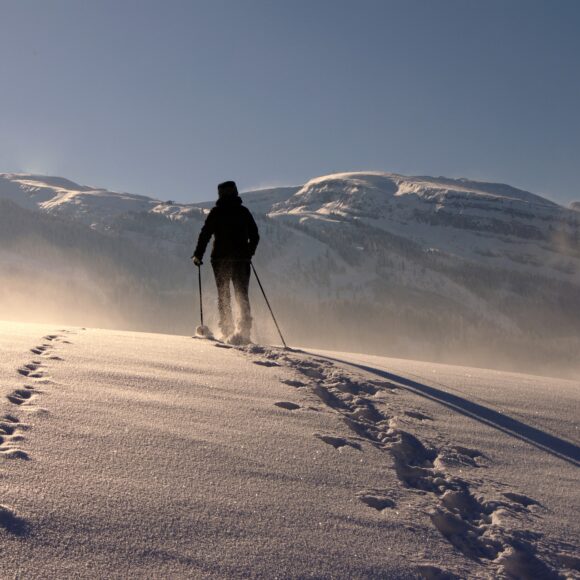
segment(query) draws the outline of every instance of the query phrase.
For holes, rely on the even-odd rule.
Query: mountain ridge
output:
[[[497,194],[501,190],[506,192],[512,192],[519,195],[523,194],[527,197],[531,197],[548,205],[566,207],[544,196],[527,191],[501,182],[483,181],[478,181],[463,177],[455,178],[450,178],[442,176],[406,176],[398,173],[378,171],[352,171],[350,172],[340,172],[322,175],[311,179],[302,185],[288,186],[281,186],[253,189],[242,192],[242,196],[280,190],[300,190],[311,184],[325,180],[344,177],[353,178],[360,176],[368,176],[387,177],[399,180],[401,182],[406,181],[416,183],[428,183],[454,185],[461,185],[474,191],[481,190],[495,190]],[[63,177],[30,173],[0,172],[0,180],[19,183],[34,188],[45,188],[64,189],[80,192],[107,192],[118,195],[146,199],[159,203],[167,203],[167,201],[148,196],[105,189],[107,188],[83,185]],[[196,205],[210,202],[195,202],[193,203],[180,203],[177,205]]]
[[[242,193],[243,201],[255,214],[263,238],[254,261],[267,282],[268,291],[293,342],[344,350],[375,349],[383,343],[381,354],[454,360],[465,350],[479,355],[461,362],[481,364],[499,364],[506,356],[529,358],[530,352],[548,361],[555,351],[569,362],[580,338],[580,213],[510,185],[443,178],[407,177],[385,172],[350,172],[317,177],[301,186],[269,188]],[[56,231],[28,256],[22,257],[22,247],[29,247],[33,220],[8,208],[4,219],[21,221],[19,242],[3,238],[0,265],[15,262],[14,251],[22,268],[31,270],[17,291],[33,285],[32,263],[51,246],[54,255],[71,253],[70,263],[78,263],[75,246],[86,249],[81,278],[91,280],[89,247],[99,244],[99,262],[117,264],[108,277],[102,269],[93,284],[103,290],[112,309],[132,297],[131,318],[123,317],[124,327],[184,333],[193,321],[180,320],[177,310],[186,308],[193,317],[189,256],[212,201],[186,204],[83,186],[56,177],[40,181],[40,176],[1,174],[0,196],[28,210],[86,227],[103,238],[82,240],[82,229],[64,229],[71,238],[58,245],[60,222],[47,221],[44,229]],[[257,339],[263,341],[274,340],[266,313],[260,311],[261,297],[254,296]],[[213,296],[211,276],[204,275],[204,288]],[[206,307],[209,322],[216,322],[212,301]],[[135,269],[126,257],[130,247],[136,252]],[[137,316],[141,299],[143,314]]]

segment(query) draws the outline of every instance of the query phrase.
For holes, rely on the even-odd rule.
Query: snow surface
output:
[[[333,352],[312,353],[268,347],[227,348],[218,343],[186,337],[0,322],[0,372],[3,396],[0,495],[1,578],[244,578],[580,578],[580,555],[578,548],[579,382]]]

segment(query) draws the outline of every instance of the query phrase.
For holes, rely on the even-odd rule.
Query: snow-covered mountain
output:
[[[536,360],[575,360],[580,338],[580,214],[540,196],[506,185],[440,177],[409,177],[385,172],[356,172],[322,176],[296,187],[272,188],[243,194],[245,204],[256,214],[263,237],[256,259],[291,340],[351,350],[376,349],[381,337],[385,353],[409,356],[460,357],[469,352],[468,362],[504,363],[503,358],[527,358],[532,349]],[[134,269],[126,258],[114,276],[103,273],[98,284],[106,294],[112,279],[127,284],[102,301],[114,309],[119,296],[134,294],[134,300],[155,288],[147,307],[157,330],[184,332],[185,320],[172,309],[191,308],[192,277],[188,258],[206,213],[213,203],[182,204],[84,186],[59,178],[25,174],[0,174],[0,196],[44,218],[43,229],[69,232],[49,243],[67,256],[69,241],[86,249],[81,278],[92,280],[91,248],[104,259],[118,262],[118,253],[140,255]],[[15,241],[4,238],[0,264],[14,262]],[[20,211],[6,202],[0,209],[7,221],[34,219],[21,212],[13,220],[8,215]],[[76,243],[83,228],[92,230],[92,243]],[[270,324],[257,313],[259,333],[265,334]],[[204,269],[207,290],[212,293],[211,274]],[[163,297],[163,308],[154,308],[156,294]],[[29,233],[26,222],[19,229],[19,238]],[[31,260],[29,256],[19,260],[20,268]],[[71,223],[80,229],[70,232]],[[124,324],[131,326],[125,314]]]

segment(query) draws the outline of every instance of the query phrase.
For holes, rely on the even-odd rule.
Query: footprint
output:
[[[482,556],[490,559],[498,554],[496,553],[473,553],[471,546],[463,546],[463,538],[467,536],[468,531],[473,531],[472,527],[458,514],[452,513],[444,509],[436,508],[430,515],[432,522],[442,535],[447,538],[463,552],[478,557]]]
[[[19,420],[15,415],[10,414],[6,414],[0,419],[0,423],[4,424],[3,423],[16,425],[20,425],[20,421]]]
[[[309,378],[316,380],[324,380],[324,373],[320,369],[301,366],[297,366],[297,369],[304,375]]]
[[[28,430],[29,426],[20,422],[18,418],[13,415],[7,414],[0,418],[0,434],[4,436],[14,436],[17,432],[22,431]]]
[[[21,375],[25,377],[32,378],[40,378],[44,377],[44,372],[41,370],[37,370],[41,368],[41,363],[29,363],[20,368],[16,371]]]
[[[30,460],[29,454],[24,451],[20,449],[12,448],[8,448],[10,449],[0,450],[0,456],[9,459],[13,459]]]
[[[12,435],[16,430],[18,428],[11,423],[4,421],[0,421],[0,434],[5,435]]]
[[[53,347],[51,345],[47,344],[42,344],[44,345],[39,345],[34,347],[29,351],[32,353],[39,356],[46,356]]]
[[[300,405],[290,402],[280,401],[282,402],[278,402],[274,403],[275,406],[288,410],[292,411],[300,408]]]
[[[511,492],[503,493],[503,496],[525,507],[532,505],[541,505],[537,501],[525,495],[517,493]]]
[[[476,449],[456,445],[452,448],[459,453],[465,456],[469,457],[473,459],[480,457],[485,457],[484,453]]]
[[[0,458],[11,459],[29,460],[30,458],[27,452],[13,445],[26,439],[21,432],[29,430],[30,426],[21,422],[17,415],[11,413],[7,413],[0,417]],[[27,402],[33,395],[31,386],[15,390],[7,396],[8,401],[16,405],[21,405]],[[36,409],[32,405],[29,409]]]
[[[414,411],[404,411],[405,415],[410,417],[421,421],[428,420],[432,420],[432,417],[429,416],[420,412]]]
[[[313,393],[317,395],[321,399],[323,403],[332,408],[344,412],[349,410],[348,406],[344,401],[331,391],[320,384],[315,384],[312,388]]]
[[[29,531],[29,525],[24,519],[20,517],[10,508],[4,505],[0,505],[0,527],[5,529],[9,533],[19,536],[27,535]]]
[[[0,451],[0,457],[7,459],[19,459],[28,460],[29,458],[28,454],[24,451],[9,445],[24,440],[24,437],[18,431],[24,427],[12,416],[4,416],[0,422]]]
[[[21,367],[23,368],[19,368],[17,372],[21,375],[25,377],[29,377],[32,371],[29,369],[25,367]]]
[[[434,465],[439,468],[444,469],[451,467],[458,467],[465,466],[477,468],[485,466],[485,463],[480,459],[487,459],[483,453],[477,450],[461,446],[450,446],[450,447],[440,449],[436,458],[434,461]]]
[[[32,393],[28,390],[24,389],[15,389],[11,394],[7,395],[7,399],[12,403],[17,405],[21,405],[25,403],[32,397]]]
[[[345,438],[328,435],[315,434],[314,436],[320,439],[324,442],[332,446],[336,449],[349,446],[360,451],[361,447],[359,443],[350,441]]]
[[[499,556],[496,561],[504,575],[510,578],[558,580],[563,577],[536,556],[534,547],[526,543],[522,542],[517,544],[506,546],[506,548]]]
[[[309,386],[305,383],[298,380],[282,380],[281,382],[287,385],[291,386],[295,388],[301,388]]]
[[[378,511],[382,511],[388,508],[392,508],[396,505],[394,501],[384,493],[380,492],[364,492],[357,495],[360,501],[361,501],[368,506]]]
[[[369,384],[356,382],[351,380],[347,377],[342,377],[337,380],[327,381],[327,388],[332,388],[344,393],[348,393],[354,395],[364,395],[362,394],[374,395],[378,392],[377,388]]]
[[[420,578],[424,580],[460,580],[460,577],[450,572],[433,565],[420,565],[417,569]]]

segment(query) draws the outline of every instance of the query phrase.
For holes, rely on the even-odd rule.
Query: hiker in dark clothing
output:
[[[234,332],[234,328],[231,305],[230,282],[232,282],[241,313],[236,340],[240,342],[249,342],[252,320],[248,293],[251,270],[250,263],[259,242],[258,228],[250,211],[243,205],[234,181],[227,181],[218,185],[218,199],[214,208],[212,208],[199,235],[198,242],[192,258],[195,265],[200,266],[208,243],[213,234],[214,238],[211,260],[218,292],[219,326],[224,337],[230,337]]]

